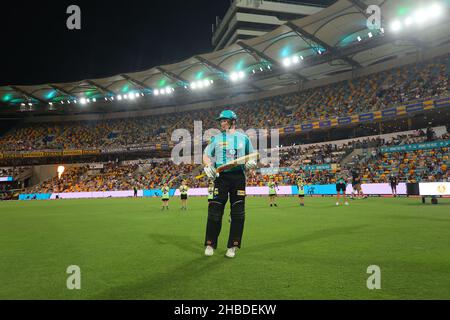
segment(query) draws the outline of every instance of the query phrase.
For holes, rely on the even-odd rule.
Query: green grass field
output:
[[[172,197],[169,211],[160,211],[160,199],[129,199],[67,200],[44,202],[14,202],[0,203],[0,299],[450,299],[450,199],[441,200],[439,205],[422,205],[419,199],[391,199],[375,198],[350,202],[350,207],[335,207],[335,199],[327,198],[306,199],[306,207],[299,207],[295,197],[278,199],[279,208],[268,208],[267,198],[249,197],[247,201],[247,215],[242,248],[233,260],[224,257],[229,228],[227,207],[218,250],[213,257],[203,257],[203,246],[207,207],[206,198],[190,198],[188,212],[179,210],[181,200]],[[66,270],[69,265],[78,265],[81,269],[81,290],[68,290],[66,286],[67,275]],[[370,290],[366,288],[367,268],[370,264],[381,267],[381,290]]]

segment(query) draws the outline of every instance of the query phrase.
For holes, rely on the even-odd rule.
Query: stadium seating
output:
[[[426,62],[401,67],[296,93],[272,97],[231,106],[239,115],[239,127],[245,130],[251,128],[276,128],[314,120],[321,120],[336,116],[350,115],[377,110],[417,99],[449,96],[449,54]],[[103,148],[123,146],[165,143],[170,141],[171,134],[175,129],[182,128],[192,131],[194,120],[203,120],[203,128],[216,128],[217,124],[214,119],[217,115],[218,109],[208,109],[191,112],[159,115],[151,117],[79,122],[27,124],[13,129],[0,138],[0,151],[14,151],[56,149]]]
[[[350,177],[349,171],[357,166],[363,174],[362,179],[364,183],[386,183],[391,172],[395,174],[401,182],[442,181],[450,181],[450,151],[448,147],[406,152],[381,153],[380,147],[401,145],[425,142],[430,139],[423,130],[419,130],[409,134],[402,134],[394,135],[390,139],[378,138],[354,139],[344,143],[286,147],[280,150],[280,171],[272,174],[262,174],[257,171],[249,172],[247,176],[247,186],[266,186],[270,176],[274,176],[276,182],[280,185],[294,185],[299,174],[309,184],[328,184],[336,182],[336,167],[341,166],[344,176]],[[206,178],[198,179],[194,178],[201,172],[202,166],[187,164],[175,165],[170,159],[160,162],[144,161],[131,164],[110,162],[103,165],[102,169],[94,169],[87,166],[69,168],[60,178],[55,177],[29,189],[28,193],[47,193],[113,191],[131,190],[135,187],[139,189],[159,189],[165,181],[170,182],[172,188],[177,188],[183,179],[187,180],[187,184],[192,188],[207,187],[209,182]],[[316,165],[333,164],[337,166],[323,170],[308,170],[306,166]],[[362,154],[343,163],[343,159],[356,149],[363,150]],[[437,137],[433,136],[433,140],[445,140],[450,138],[448,132]]]
[[[141,165],[122,165],[115,163],[106,163],[102,169],[91,169],[88,165],[80,167],[71,167],[59,178],[56,176],[44,182],[29,189],[29,193],[53,193],[76,192],[115,191],[131,190],[135,187],[139,189],[151,189],[160,188],[164,181],[176,183],[180,183],[184,176],[189,179],[187,175],[193,171],[194,166],[184,164],[176,165],[169,161]]]
[[[0,168],[0,177],[12,177],[16,179],[18,178],[25,173],[30,172],[28,171],[32,168],[30,167],[26,167],[20,166],[22,167],[14,167]]]

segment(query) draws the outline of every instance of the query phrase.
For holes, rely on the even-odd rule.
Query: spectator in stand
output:
[[[408,65],[377,73],[299,92],[266,98],[230,106],[231,110],[238,111],[241,116],[240,126],[245,130],[253,128],[276,128],[318,120],[324,120],[339,116],[345,116],[387,108],[417,99],[449,96],[449,54],[426,61]],[[0,151],[22,151],[52,149],[111,148],[128,146],[169,143],[172,132],[180,127],[192,131],[194,120],[202,120],[204,128],[215,128],[212,115],[216,113],[215,108],[135,118],[79,122],[27,124],[14,128],[0,138]]]

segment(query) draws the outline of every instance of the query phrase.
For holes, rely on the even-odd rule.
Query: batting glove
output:
[[[207,178],[214,179],[220,175],[217,173],[215,168],[211,166],[205,166],[204,169],[205,174],[209,177]]]
[[[253,170],[257,168],[257,162],[255,160],[252,160],[248,161],[245,165],[246,170]]]

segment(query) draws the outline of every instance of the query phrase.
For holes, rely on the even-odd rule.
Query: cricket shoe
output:
[[[233,248],[228,248],[227,252],[226,252],[225,256],[229,258],[234,258],[235,256],[237,247],[231,247]]]
[[[205,249],[205,256],[212,256],[214,253],[214,251],[213,247],[209,246],[208,245]]]

